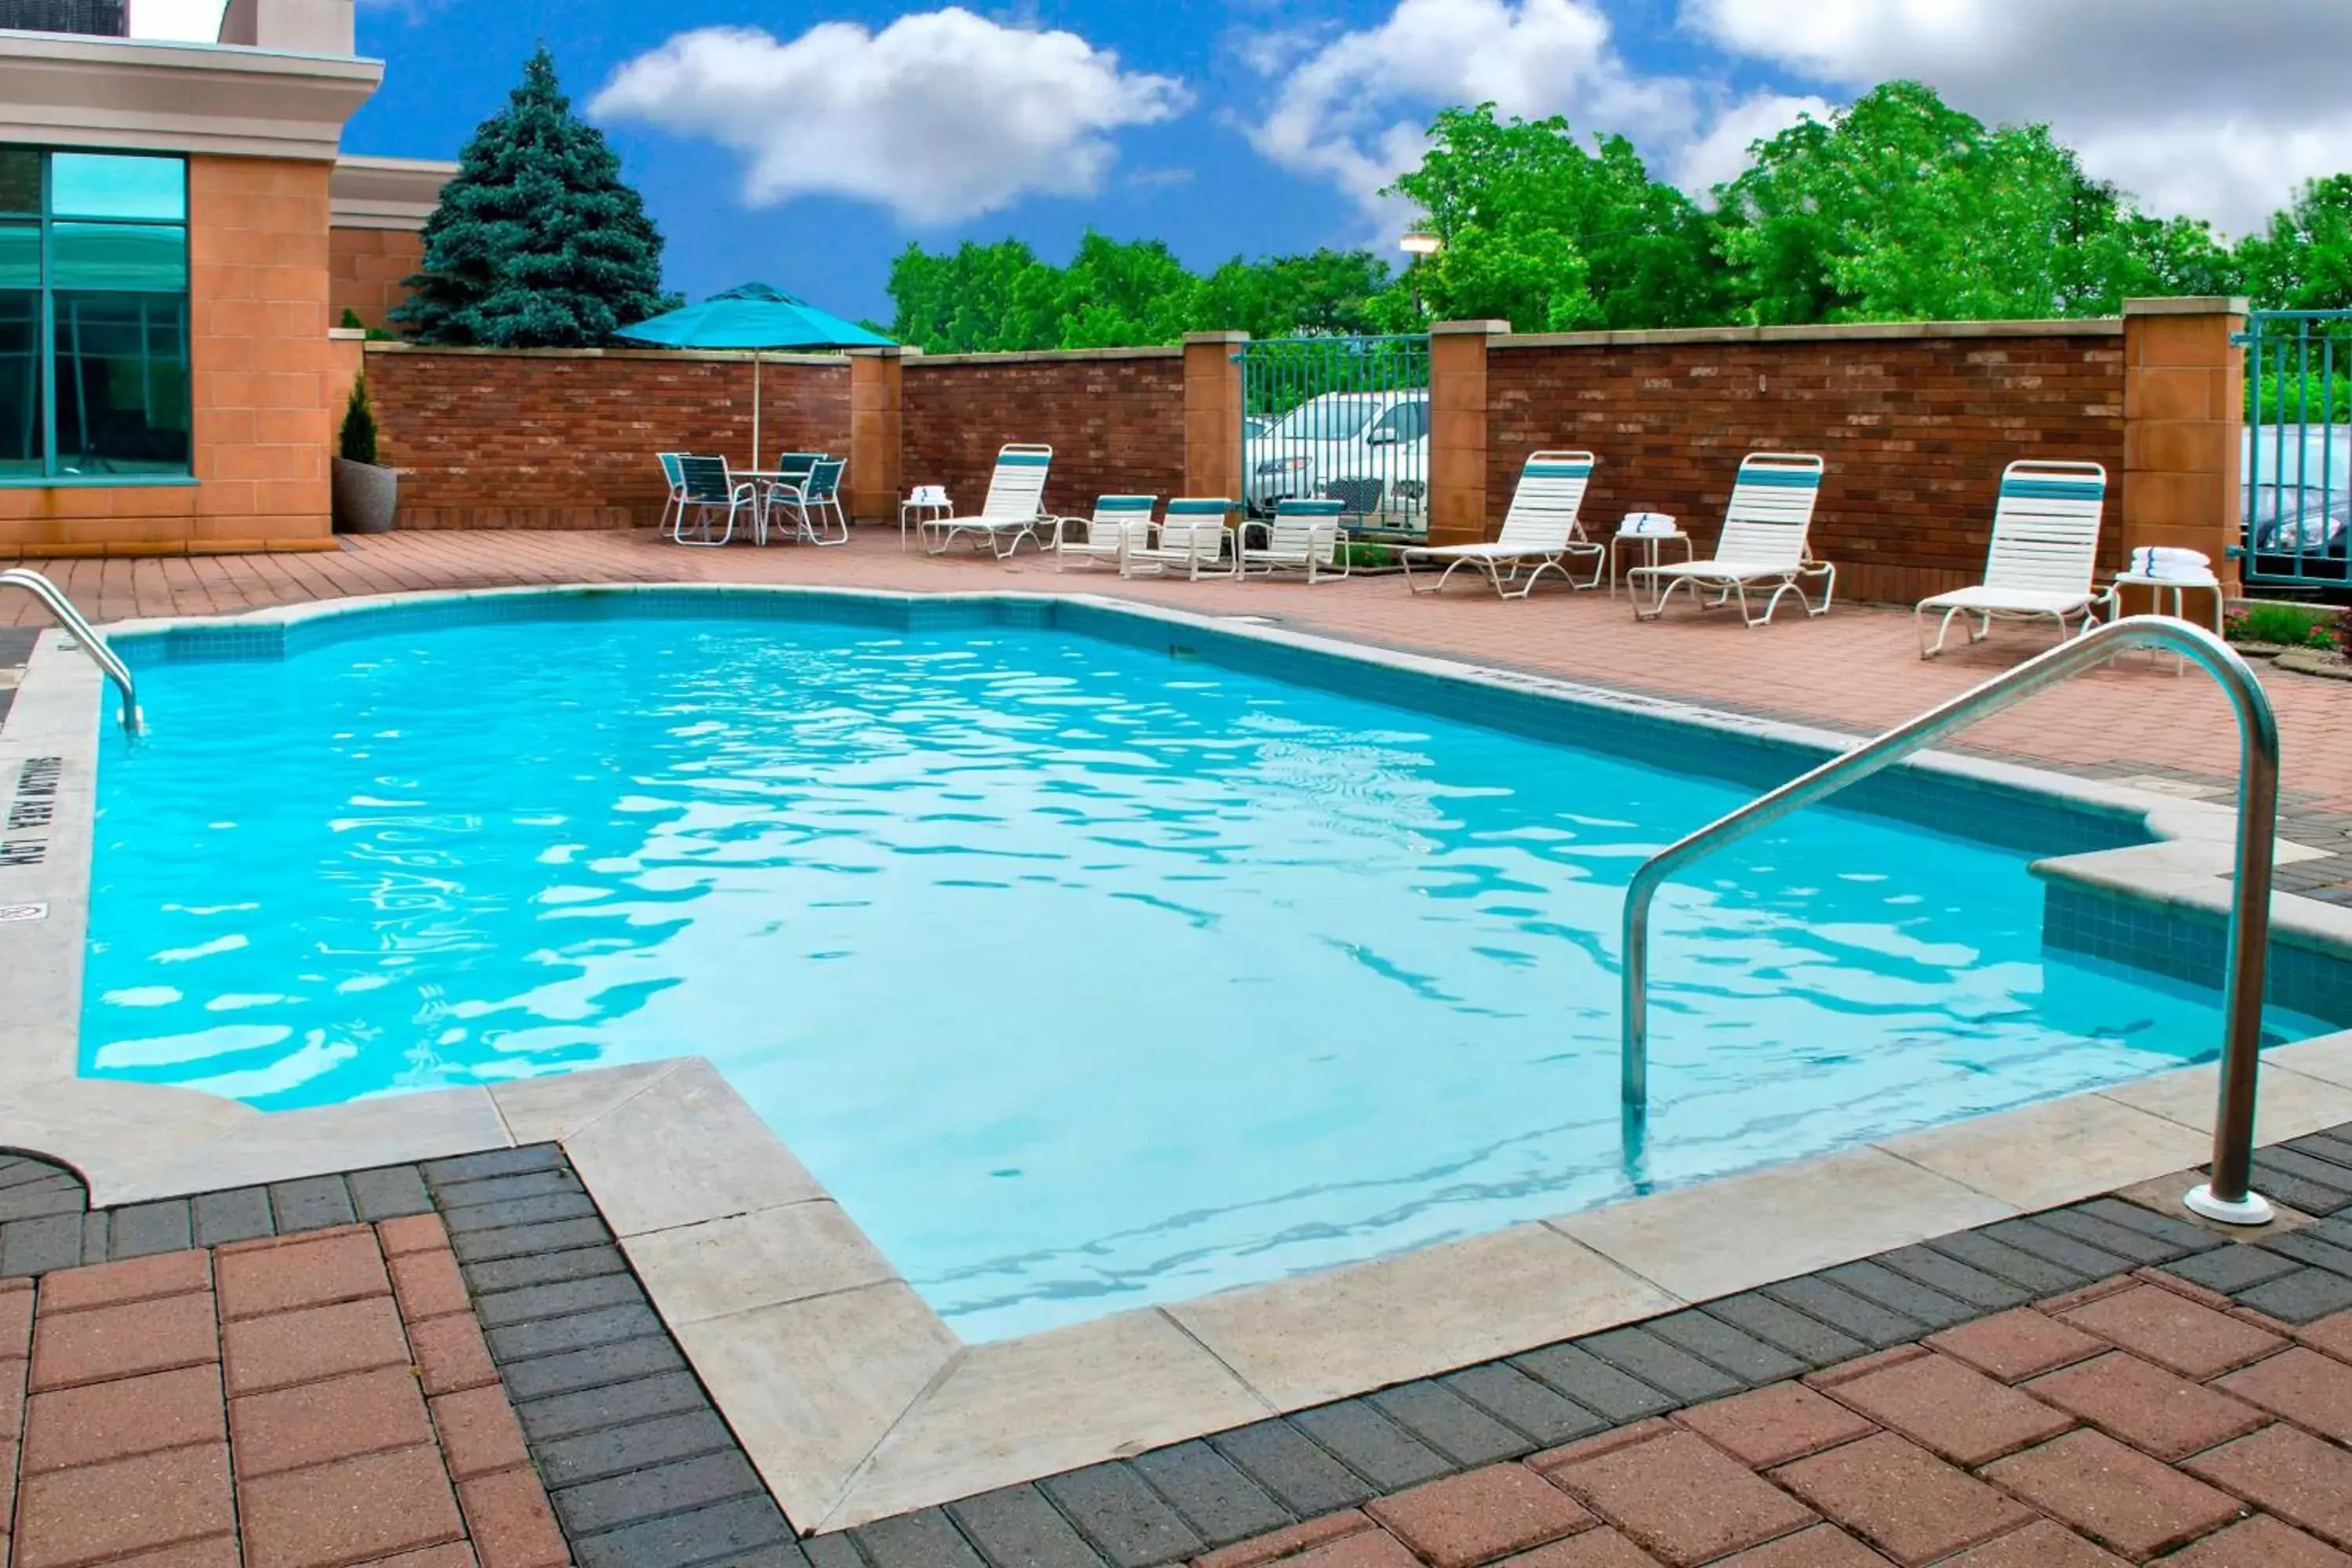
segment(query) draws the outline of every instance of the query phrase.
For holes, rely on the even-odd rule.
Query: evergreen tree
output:
[[[677,306],[659,290],[662,239],[635,190],[621,181],[619,162],[599,131],[574,116],[558,83],[553,59],[543,45],[529,62],[507,109],[478,128],[425,231],[425,270],[405,282],[411,297],[391,318],[415,340],[431,343],[509,347],[593,346],[609,341],[616,329]]]

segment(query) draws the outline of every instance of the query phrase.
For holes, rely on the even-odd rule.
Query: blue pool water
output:
[[[1654,1117],[1644,1171],[1629,1171],[1618,1125],[1616,954],[1623,881],[1640,858],[1754,791],[1118,644],[1045,630],[896,631],[686,616],[385,629],[275,661],[157,663],[142,673],[152,740],[106,742],[83,1038],[86,1072],[194,1087],[276,1110],[695,1052],[709,1058],[967,1339],[992,1338],[1426,1244],[1692,1179],[2166,1068],[2210,1054],[2221,1032],[2213,996],[2041,952],[2041,896],[2022,854],[1835,810],[1806,813],[1665,893],[1656,913]]]

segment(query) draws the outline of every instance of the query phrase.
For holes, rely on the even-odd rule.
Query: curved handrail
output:
[[[119,717],[127,734],[137,735],[143,731],[143,721],[137,700],[134,681],[126,665],[55,584],[40,573],[28,569],[0,570],[0,587],[17,586],[32,594],[70,634],[117,688],[123,702]]]
[[[2239,718],[2242,740],[2234,897],[2229,933],[2224,1006],[2225,1035],[2210,1183],[2186,1195],[2188,1206],[2204,1216],[2236,1224],[2266,1224],[2271,1205],[2251,1191],[2252,1138],[2269,922],[2278,789],[2279,739],[2275,715],[2250,666],[2213,633],[2181,620],[2149,615],[2100,626],[1817,767],[1681,839],[1644,862],[1629,884],[1624,920],[1622,1094],[1629,1115],[1637,1121],[1646,1111],[1648,1068],[1647,971],[1649,911],[1657,889],[1677,869],[1904,759],[1938,739],[2133,647],[2166,648],[2197,664],[2221,685]]]

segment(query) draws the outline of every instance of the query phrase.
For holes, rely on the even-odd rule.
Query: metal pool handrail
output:
[[[2210,1181],[2185,1194],[2184,1204],[2198,1215],[2231,1224],[2261,1225],[2273,1217],[2270,1204],[2251,1190],[2252,1140],[2273,863],[2280,741],[2273,710],[2249,665],[2220,637],[2182,620],[2149,616],[2111,622],[2062,645],[1828,762],[1683,838],[1647,860],[1631,879],[1624,913],[1622,1093],[1628,1115],[1636,1124],[1646,1112],[1648,1068],[1647,972],[1650,906],[1660,885],[1677,869],[1895,763],[1939,739],[2135,647],[2168,649],[2197,664],[2219,682],[2237,712],[2242,740],[2234,898],[2230,925],[2224,1000],[2225,1033]]]
[[[0,587],[21,587],[39,600],[98,665],[117,688],[123,702],[119,718],[128,734],[142,734],[143,723],[137,700],[134,681],[126,665],[52,581],[40,573],[28,569],[0,570]]]

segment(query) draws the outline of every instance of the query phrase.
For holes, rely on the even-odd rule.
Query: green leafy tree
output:
[[[1119,242],[1089,230],[1083,237],[1070,265],[1060,272],[1059,347],[1073,349],[1160,344],[1177,342],[1192,324],[1199,282],[1160,241]]]
[[[1041,261],[1026,245],[1010,239],[989,246],[967,242],[950,253],[933,254],[911,244],[894,260],[888,285],[896,308],[891,332],[899,342],[919,345],[932,353],[1006,352],[1059,347],[1059,289],[1051,276],[1058,270]]]
[[[2287,208],[2274,215],[2264,232],[2243,239],[2237,250],[2247,287],[2259,307],[2287,310],[2329,310],[2352,308],[2352,174],[2341,174],[2305,184]]]
[[[1722,319],[1724,273],[1705,214],[1683,193],[1653,179],[1630,142],[1619,135],[1600,135],[1588,151],[1563,119],[1503,120],[1492,104],[1442,111],[1430,129],[1431,147],[1419,167],[1400,177],[1389,192],[1416,203],[1445,248],[1412,269],[1432,316],[1504,316],[1524,330],[1594,326],[1622,330],[1705,323]]]
[[[1375,304],[1391,283],[1389,268],[1367,250],[1337,251],[1326,248],[1304,255],[1276,257],[1255,262],[1235,258],[1204,278],[1193,300],[1191,330],[1246,331],[1260,339],[1301,335],[1364,334],[1382,330]]]
[[[618,328],[676,307],[677,300],[660,292],[661,237],[601,132],[574,115],[559,84],[552,57],[543,47],[529,61],[506,109],[477,129],[425,230],[424,270],[405,282],[411,297],[392,317],[414,339],[428,342],[509,347],[597,345],[610,341]]]
[[[2087,225],[2103,225],[2096,196],[2073,155],[2042,126],[1988,128],[1915,81],[1883,84],[1824,123],[1809,119],[1759,145],[1752,167],[1718,191],[1722,247],[1750,319],[1762,323],[1911,319],[2006,319],[2056,313],[2075,268],[2074,243]]]

